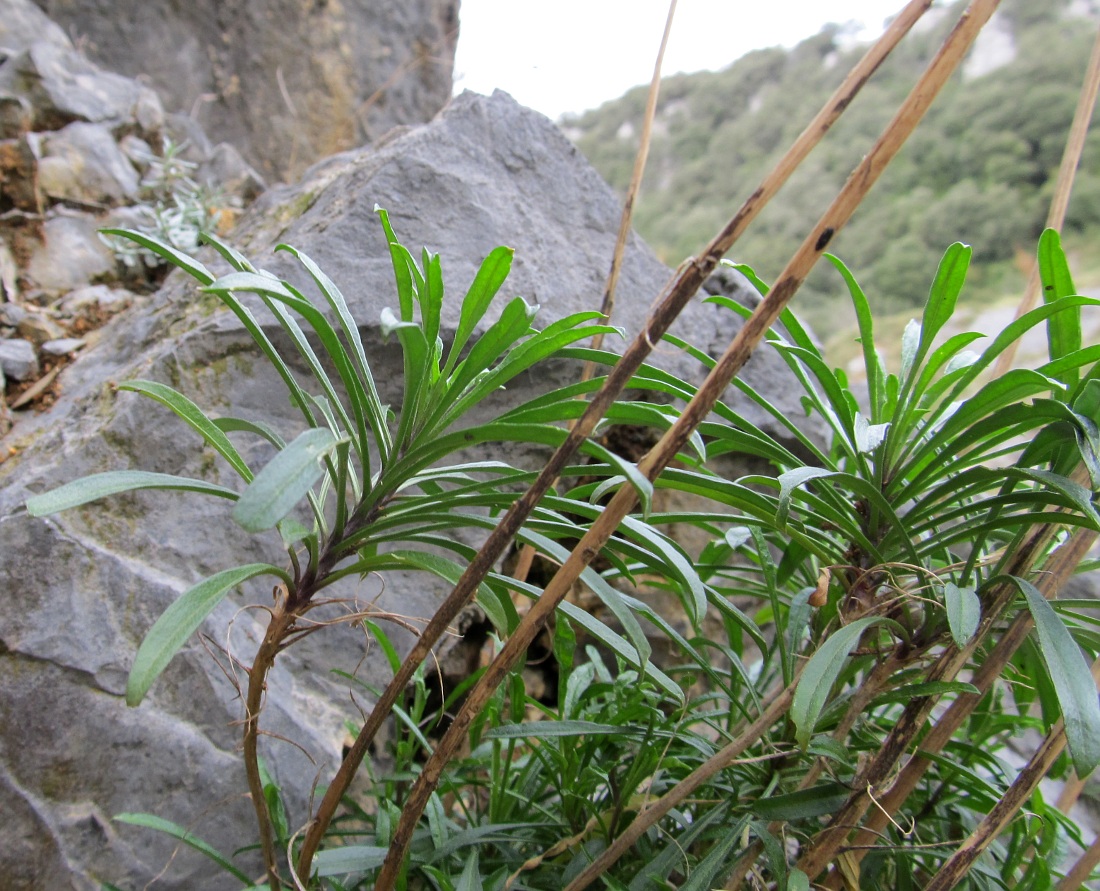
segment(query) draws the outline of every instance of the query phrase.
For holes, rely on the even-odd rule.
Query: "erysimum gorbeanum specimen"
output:
[[[277,595],[263,639],[246,671],[244,756],[270,887],[282,882],[278,849],[284,847],[285,819],[273,820],[257,739],[266,678],[279,652],[313,627],[303,619],[338,580],[394,570],[421,570],[453,584],[474,552],[453,532],[489,529],[533,475],[497,460],[453,463],[456,452],[487,443],[512,441],[557,446],[566,435],[560,423],[576,415],[574,389],[547,394],[475,426],[462,426],[463,418],[515,377],[548,358],[572,355],[571,346],[598,333],[615,333],[596,312],[576,313],[537,330],[531,326],[538,308],[517,297],[507,301],[494,322],[484,323],[511,266],[513,250],[501,246],[488,254],[462,300],[456,328],[446,344],[442,328],[443,282],[440,258],[425,251],[419,261],[397,239],[384,209],[379,211],[397,283],[397,309],[382,311],[382,333],[397,338],[403,353],[403,391],[396,411],[382,402],[358,327],[340,290],[308,256],[283,244],[310,275],[320,300],[253,266],[242,254],[211,235],[205,237],[233,270],[217,277],[198,260],[141,233],[111,229],[112,236],[129,238],[186,271],[236,315],[283,383],[306,428],[287,439],[261,420],[210,416],[185,395],[158,381],[136,380],[119,384],[169,408],[227,462],[245,484],[242,491],[201,480],[135,470],[112,471],[83,478],[27,500],[32,515],[50,514],[120,492],[151,488],[198,492],[234,502],[231,518],[250,533],[277,529],[287,550],[287,567],[255,562],[219,571],[184,592],[149,629],[135,657],[125,698],[136,706],[168,663],[222,600],[239,585],[260,575],[275,578]],[[584,577],[615,618],[617,631],[578,610],[575,619],[596,639],[649,676],[672,697],[680,688],[648,661],[649,643],[625,598],[593,570]],[[652,529],[636,527],[606,550],[617,566],[643,552],[688,591],[699,588],[689,561],[676,545]],[[596,505],[559,496],[535,512],[522,537],[546,552],[562,551],[555,542],[576,535],[570,516],[587,516]],[[509,580],[494,573],[479,586],[478,602],[502,636],[518,622]],[[583,448],[595,463],[583,470],[614,485],[636,482],[636,470],[594,441]],[[276,450],[273,459],[255,472],[234,444],[231,436],[256,435]],[[294,352],[285,356],[265,328],[273,321]],[[241,297],[257,296],[271,318],[262,322]],[[294,509],[305,500],[312,522],[306,526]],[[668,423],[664,414],[642,407],[653,423]],[[304,366],[312,386],[300,384],[294,368]],[[626,402],[616,412],[631,413]]]

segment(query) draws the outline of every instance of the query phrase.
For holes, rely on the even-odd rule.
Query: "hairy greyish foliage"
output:
[[[858,317],[867,391],[860,396],[788,311],[768,339],[802,386],[804,410],[828,424],[826,444],[741,382],[735,385],[787,435],[782,441],[722,403],[691,441],[694,449],[651,484],[635,466],[595,442],[536,508],[519,539],[560,564],[611,489],[633,485],[640,505],[582,579],[602,601],[608,622],[563,601],[546,648],[557,682],[548,696],[535,697],[516,668],[469,728],[467,744],[432,794],[400,872],[400,888],[579,889],[583,871],[664,800],[691,791],[637,836],[632,857],[613,858],[600,874],[610,889],[712,888],[752,871],[774,888],[807,889],[820,871],[812,856],[832,818],[880,781],[868,773],[891,749],[912,710],[924,702],[969,703],[972,709],[877,839],[835,859],[849,887],[919,888],[997,804],[1016,776],[998,752],[1025,727],[1065,734],[1069,752],[1054,768],[1087,776],[1100,762],[1100,710],[1082,650],[1095,656],[1100,638],[1080,604],[1049,602],[1041,578],[1068,531],[1100,529],[1095,501],[1100,475],[1100,347],[1080,342],[1081,314],[1100,303],[1076,294],[1056,233],[1049,231],[1038,246],[1047,301],[980,347],[978,333],[943,336],[965,281],[972,250],[952,244],[938,267],[924,311],[903,333],[900,369],[888,370],[878,354],[869,302],[852,274],[833,257]],[[397,306],[382,322],[404,351],[404,390],[396,412],[381,402],[357,328],[338,289],[308,258],[294,251],[323,297],[316,304],[214,240],[235,271],[217,279],[196,260],[143,238],[230,306],[283,379],[307,429],[278,435],[259,420],[209,417],[183,395],[149,380],[123,384],[170,408],[239,474],[243,491],[131,469],[87,478],[29,500],[38,515],[135,488],[178,488],[235,500],[233,519],[250,531],[278,529],[287,545],[288,568],[252,563],[219,572],[189,590],[154,624],[137,654],[127,697],[134,704],[227,592],[257,574],[272,574],[286,590],[251,672],[244,752],[272,889],[287,881],[304,815],[289,814],[255,749],[263,676],[320,591],[343,576],[416,568],[454,584],[474,555],[453,533],[491,528],[534,474],[496,461],[446,463],[457,450],[498,440],[557,445],[598,379],[546,394],[475,427],[460,427],[463,416],[523,369],[556,354],[613,364],[614,356],[573,345],[606,327],[590,312],[534,330],[534,308],[515,297],[480,335],[476,333],[511,264],[507,248],[490,252],[461,304],[460,322],[448,344],[441,331],[442,273],[438,257],[409,254],[380,212],[399,288]],[[477,674],[437,702],[431,666],[421,665],[394,716],[387,768],[374,768],[366,797],[348,798],[309,867],[314,888],[371,889],[391,843],[409,786]],[[1036,793],[1013,821],[957,887],[1046,887],[1060,867],[1056,855],[1081,832]],[[655,401],[622,401],[609,414],[614,422],[666,429],[694,389],[666,372],[644,366],[632,383]],[[491,572],[477,596],[500,643],[515,629],[524,600],[543,594],[537,583]],[[995,358],[1036,326],[1048,332],[1049,361],[990,379]],[[258,294],[309,370],[316,389],[306,390],[238,293]],[[978,670],[1019,617],[1029,617],[1037,632],[998,672],[1006,681],[979,688]],[[129,814],[120,820],[169,832],[241,879],[239,867],[199,836],[161,818]],[[772,471],[726,480],[707,465],[725,454],[760,458]],[[232,443],[240,435],[261,436],[277,450],[274,459],[254,472]],[[711,542],[690,557],[662,529],[688,525],[703,531]],[[675,621],[632,592],[636,585],[674,595],[683,614]],[[396,674],[402,660],[375,615],[360,618]],[[921,743],[906,737],[889,763],[894,773]],[[1037,530],[1055,522],[1060,529],[1024,561]],[[649,660],[654,638],[675,656],[660,669]],[[665,509],[670,490],[691,496],[693,508]],[[346,676],[350,687],[377,696],[372,680]],[[669,338],[708,367],[712,359],[688,343]],[[304,498],[313,522],[308,528],[294,509]],[[728,311],[747,314],[736,302],[715,297]]]

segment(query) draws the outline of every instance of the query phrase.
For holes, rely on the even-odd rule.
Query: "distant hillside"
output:
[[[874,303],[884,311],[901,310],[923,301],[940,255],[953,240],[974,245],[976,267],[971,279],[978,288],[1020,288],[1012,259],[1020,252],[1031,252],[1042,226],[1095,33],[1095,6],[1075,0],[1005,0],[961,72],[949,83],[918,130],[831,249],[852,267]],[[796,137],[865,49],[848,47],[838,28],[830,27],[791,50],[777,48],[754,51],[720,72],[673,76],[664,80],[646,177],[636,210],[636,228],[670,264],[698,250],[720,227]],[[956,19],[955,10],[934,9],[892,56],[730,255],[750,264],[771,281],[892,115]],[[620,191],[625,191],[633,163],[647,91],[639,87],[617,100],[563,122],[565,129],[600,172]],[[1067,219],[1066,235],[1100,232],[1100,123],[1095,119]],[[836,274],[818,268],[797,303],[820,327],[842,292]]]

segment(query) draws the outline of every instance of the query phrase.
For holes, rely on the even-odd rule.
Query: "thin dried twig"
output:
[[[632,222],[633,209],[642,180],[648,157],[653,125],[659,93],[663,60],[674,17],[677,0],[671,0],[648,94],[639,146],[634,165],[630,182],[624,202],[616,244],[601,306],[601,311],[608,321],[612,318],[614,307],[616,290]],[[582,381],[590,380],[594,376],[596,364],[592,361],[587,361],[582,372]],[[600,331],[592,339],[591,349],[598,349],[602,346],[604,334]]]
[[[601,305],[601,312],[608,323],[612,318],[618,280],[631,228],[634,204],[641,184],[648,156],[660,87],[663,60],[674,18],[677,0],[671,0],[662,39],[659,48],[649,89],[643,119],[642,131],[631,178],[622,209],[618,234]],[[526,580],[534,560],[535,547],[529,543],[522,546],[512,573],[513,577],[520,581]],[[595,376],[596,363],[589,359],[583,366],[580,378],[582,382],[590,380]],[[593,336],[590,346],[595,351],[602,347],[604,336],[602,331]]]
[[[524,522],[648,356],[727,251],[831,127],[907,31],[931,5],[933,0],[911,0],[875,45],[866,54],[767,177],[705,249],[701,257],[683,264],[666,286],[641,331],[606,378],[580,418],[527,491],[507,511],[463,573],[455,587],[419,637],[393,679],[384,690],[328,788],[304,841],[297,868],[299,876],[309,875],[313,856],[341,800],[376,734],[414,673],[498,560]]]
[[[959,883],[982,852],[1000,835],[1011,820],[1030,797],[1051,768],[1066,745],[1066,737],[1062,719],[1059,719],[1026,765],[1022,768],[1009,788],[925,887],[924,891],[949,891]],[[1093,680],[1100,680],[1100,659],[1092,664]]]
[[[1061,230],[1071,194],[1076,171],[1079,164],[1100,85],[1100,31],[1098,31],[1092,52],[1057,178],[1054,192],[1045,227]],[[1015,318],[1019,318],[1034,307],[1039,297],[1040,276],[1037,262],[1033,258],[1030,273],[1022,301],[1018,307]],[[998,358],[993,371],[993,377],[1001,376],[1011,367],[1019,344],[1017,339]]]
[[[841,230],[891,160],[911,134],[997,4],[994,0],[977,0],[963,16],[882,135],[855,170],[782,273],[773,288],[753,312],[670,429],[638,463],[638,470],[651,481],[676,457],[785,308],[837,232]],[[579,576],[637,502],[632,487],[622,486],[581,540],[475,686],[413,786],[375,887],[386,891],[393,886],[410,842],[414,828],[451,755],[458,750],[473,719],[539,632]],[[687,263],[673,288],[677,293],[696,280],[704,263]],[[604,868],[624,854],[628,847],[614,843],[597,862]],[[599,875],[592,866],[569,888],[580,889]],[[648,825],[649,809],[632,823]],[[689,291],[694,294],[702,280]]]

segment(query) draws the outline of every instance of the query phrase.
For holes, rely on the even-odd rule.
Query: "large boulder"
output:
[[[0,821],[0,873],[11,888],[91,889],[104,880],[125,888],[142,886],[169,864],[156,888],[222,888],[200,856],[152,833],[110,821],[121,811],[154,811],[231,850],[254,837],[236,745],[241,706],[231,679],[244,673],[223,651],[248,663],[271,591],[258,584],[224,602],[163,676],[141,707],[127,710],[122,698],[126,672],[141,637],[168,603],[199,578],[240,562],[280,559],[275,536],[248,536],[231,524],[226,507],[195,496],[126,495],[47,519],[31,519],[20,506],[28,495],[92,472],[129,467],[199,476],[231,485],[234,477],[168,411],[112,385],[131,376],[167,380],[207,409],[267,421],[292,434],[295,420],[281,383],[257,356],[235,317],[198,295],[193,281],[177,274],[157,293],[114,318],[62,376],[60,398],[49,413],[19,422],[0,447],[17,453],[0,466],[0,731],[0,777],[8,820]],[[258,264],[306,286],[298,268],[274,244],[288,241],[314,258],[342,288],[358,321],[385,402],[398,403],[401,369],[397,349],[383,341],[378,324],[383,308],[397,304],[390,261],[374,205],[388,208],[402,240],[441,253],[447,290],[443,337],[455,328],[458,302],[482,258],[500,243],[516,248],[514,272],[504,291],[541,303],[540,325],[599,304],[621,212],[616,197],[552,123],[499,92],[490,98],[464,93],[429,125],[396,135],[384,145],[342,154],[312,168],[298,185],[268,191],[248,212],[232,241]],[[265,758],[290,795],[295,825],[303,822],[311,783],[329,778],[344,736],[343,722],[358,715],[345,687],[327,673],[336,666],[381,684],[388,670],[358,632],[341,626],[310,637],[281,656],[262,718]],[[628,244],[614,320],[634,334],[670,273],[636,236]],[[446,592],[439,584],[396,577],[344,587],[338,594],[410,617],[429,616]],[[721,349],[737,327],[732,314],[695,300],[678,324],[679,333],[711,351]],[[761,355],[745,371],[749,382],[793,416],[799,412],[797,393],[779,363]],[[519,400],[576,379],[577,367],[563,362],[522,377],[500,399]],[[655,361],[688,376],[699,376],[693,361],[662,347]],[[546,454],[513,446],[503,457],[534,467]],[[731,395],[741,411],[756,416],[750,401]],[[315,765],[280,736],[300,745],[318,759]]]
[[[458,0],[352,0],[340,3],[305,3],[300,0],[273,0],[261,3],[227,3],[211,0],[184,3],[151,0],[37,0],[51,18],[79,40],[91,58],[130,77],[147,77],[171,111],[193,112],[208,132],[234,145],[268,178],[293,177],[318,159],[378,137],[394,126],[429,120],[450,97],[458,24]]]

